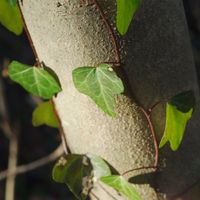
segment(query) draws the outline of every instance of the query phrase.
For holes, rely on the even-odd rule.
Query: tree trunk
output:
[[[121,173],[128,170],[144,166],[152,166],[155,161],[155,148],[147,120],[138,105],[147,109],[158,102],[162,102],[183,91],[190,89],[195,91],[197,102],[196,110],[192,119],[189,124],[183,143],[177,152],[173,152],[166,147],[159,151],[159,166],[162,166],[162,171],[156,174],[149,170],[139,170],[128,174],[128,178],[134,175],[142,175],[132,180],[141,184],[134,184],[145,200],[158,200],[158,195],[163,194],[159,199],[166,199],[165,195],[171,197],[180,193],[195,182],[199,177],[200,160],[198,158],[200,151],[198,145],[200,141],[198,117],[199,113],[199,93],[196,79],[196,75],[183,8],[181,0],[145,0],[125,37],[117,39],[122,60],[122,64],[117,71],[126,83],[126,91],[124,95],[116,97],[117,105],[117,118],[107,116],[86,96],[78,92],[75,88],[72,81],[72,70],[77,67],[86,66],[94,66],[99,63],[116,61],[116,50],[109,29],[96,5],[91,2],[87,2],[81,6],[82,0],[59,0],[55,1],[43,0],[24,0],[21,8],[29,31],[40,60],[55,71],[59,78],[63,90],[54,100],[67,140],[70,150],[75,153],[93,153],[101,156]],[[153,123],[159,140],[163,132],[165,117],[164,104],[160,103],[153,111]],[[115,0],[98,0],[99,4],[103,10],[107,19],[113,24],[116,13]],[[103,191],[95,190],[100,200],[114,199]],[[118,200],[122,198],[118,194],[114,194]]]

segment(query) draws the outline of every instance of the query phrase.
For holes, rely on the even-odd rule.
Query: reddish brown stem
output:
[[[28,39],[30,45],[34,55],[37,67],[38,66],[40,66],[40,61],[34,45],[29,32],[27,26],[25,22],[24,16],[23,16],[19,1],[20,0],[17,0],[17,2],[21,16],[23,22],[24,28],[24,30]]]
[[[117,42],[116,37],[112,28],[111,25],[106,18],[106,17],[103,11],[99,5],[97,1],[98,0],[93,0],[93,1],[96,6],[96,7],[98,10],[104,22],[108,29],[110,36],[111,36],[114,47],[116,54],[116,63],[121,63],[120,53]]]
[[[104,192],[109,196],[115,200],[118,200],[108,191],[100,184],[99,185]]]
[[[158,167],[156,166],[144,166],[142,167],[131,169],[123,173],[122,176],[123,176],[131,172],[145,169],[158,169]]]
[[[150,114],[151,114],[151,113],[155,107],[156,107],[161,103],[163,102],[160,101],[158,102],[157,102],[148,110]]]
[[[90,192],[90,195],[94,196],[97,200],[101,200],[92,192]]]
[[[63,127],[59,116],[55,107],[55,104],[53,100],[50,100],[53,105],[54,112],[59,124],[59,132],[61,136],[61,140],[62,139],[64,143],[64,147],[65,153],[71,153],[71,152],[68,146],[67,141],[65,136]]]
[[[143,107],[139,107],[141,111],[142,111],[146,118],[148,122],[149,126],[153,139],[155,150],[155,158],[154,167],[157,168],[158,164],[158,158],[159,150],[156,136],[153,124],[152,124],[150,112],[147,112]]]
[[[28,39],[33,52],[35,57],[36,65],[37,67],[41,67],[42,65],[39,59],[36,49],[34,45],[28,29],[22,12],[20,5],[19,0],[17,0],[17,2],[20,12],[24,26],[24,29]],[[69,148],[68,147],[66,138],[64,132],[61,121],[55,108],[55,106],[53,100],[51,100],[52,103],[54,108],[54,112],[58,120],[59,124],[59,131],[61,138],[63,141],[65,148],[65,150],[69,151]]]
[[[122,63],[113,62],[109,61],[111,62],[103,62],[107,64],[111,64],[111,65],[119,67],[121,64]]]
[[[99,5],[97,1],[98,0],[93,0],[94,3],[99,11],[101,16],[105,23],[111,36],[116,53],[116,63],[121,63],[120,53],[119,50],[116,38],[113,30],[110,24],[106,18],[106,17],[103,11]],[[157,168],[158,162],[158,146],[156,137],[154,127],[151,121],[151,117],[150,114],[152,110],[157,104],[156,104],[151,108],[150,108],[148,112],[143,109],[145,108],[140,107],[141,110],[144,114],[148,122],[150,128],[154,143],[155,149],[155,159],[154,168]]]

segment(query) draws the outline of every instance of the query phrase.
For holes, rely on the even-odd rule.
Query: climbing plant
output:
[[[90,193],[95,184],[106,184],[131,200],[141,200],[142,198],[133,185],[123,178],[123,174],[119,174],[107,161],[97,155],[85,154],[87,155],[68,154],[59,159],[55,165],[52,172],[53,179],[57,182],[66,184],[77,199],[85,200]],[[59,121],[55,113],[52,100],[58,93],[62,91],[62,87],[56,74],[51,72],[45,64],[39,61],[36,51],[33,46],[34,52],[36,56],[36,62],[35,66],[29,66],[13,60],[8,67],[8,74],[11,80],[21,85],[26,90],[33,95],[40,97],[46,101],[42,103],[34,110],[32,122],[34,126],[39,126],[45,124],[52,127],[59,127]],[[111,117],[117,117],[117,113],[115,107],[115,97],[118,95],[123,95],[124,90],[124,86],[123,82],[116,72],[114,67],[115,63],[106,63],[102,62],[96,66],[81,66],[73,70],[72,75],[74,86],[79,92],[87,96],[107,115]],[[193,91],[188,90],[176,95],[166,102],[166,121],[164,133],[159,145],[161,149],[168,141],[172,150],[176,151],[181,144],[187,123],[191,118],[195,108],[195,99]],[[22,33],[24,20],[16,0],[0,0],[0,23],[9,30],[18,35]],[[116,22],[116,26],[118,31],[121,36],[125,35],[134,16],[142,4],[142,0],[116,0],[117,9]],[[105,23],[109,23],[98,2],[95,0],[93,2],[99,9],[101,15]],[[144,113],[148,120],[148,122],[152,124],[149,117],[152,112],[146,111],[139,105]],[[115,38],[117,34],[115,31],[111,30],[112,37]],[[157,155],[154,167],[157,168],[158,159]],[[156,155],[158,153],[157,144],[155,144]],[[30,34],[25,25],[26,34]],[[117,64],[119,64],[120,56],[118,55]],[[152,134],[156,135],[152,130]],[[112,27],[108,26],[111,29]]]

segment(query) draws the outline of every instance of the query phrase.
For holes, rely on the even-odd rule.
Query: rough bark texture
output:
[[[80,0],[61,0],[57,1],[41,0],[24,0],[23,6],[21,6],[25,20],[40,59],[42,61],[56,72],[60,80],[63,90],[55,100],[56,107],[59,114],[70,149],[76,153],[93,153],[103,157],[121,173],[133,168],[153,165],[155,154],[153,142],[146,119],[134,101],[147,108],[159,101],[165,100],[184,90],[191,89],[195,90],[198,102],[199,98],[196,80],[196,74],[193,62],[183,8],[181,0],[148,0],[144,2],[126,36],[120,40],[123,72],[119,72],[129,83],[126,87],[126,94],[117,98],[117,118],[111,118],[107,116],[87,97],[79,93],[73,86],[71,73],[74,68],[82,66],[94,66],[99,63],[110,61],[115,61],[115,52],[110,34],[95,5],[87,4],[81,7]],[[199,126],[198,121],[199,111],[198,106],[189,126],[183,144],[178,152],[174,153],[165,148],[161,152],[160,164],[166,164],[162,172],[155,175],[147,170],[136,171],[134,175],[149,173],[144,176],[130,180],[141,183],[136,185],[144,200],[152,200],[157,199],[157,190],[161,193],[171,196],[181,192],[196,181],[199,176],[200,161],[198,157],[200,150],[198,146],[200,139],[198,134]],[[154,123],[159,138],[163,131],[165,115],[164,106],[160,105],[154,110]],[[98,0],[105,12],[109,13],[108,19],[113,19],[115,15],[115,1]],[[113,199],[104,192],[96,191],[102,200]],[[117,193],[117,199],[123,199]]]

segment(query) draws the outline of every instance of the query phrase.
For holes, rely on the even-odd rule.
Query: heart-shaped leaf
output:
[[[61,158],[55,165],[53,169],[52,174],[53,179],[57,182],[66,184],[70,190],[75,196],[77,199],[81,200],[85,200],[92,186],[92,178],[91,173],[92,171],[92,167],[88,158],[84,155],[82,155],[70,154],[65,157],[67,158]]]
[[[23,29],[23,23],[19,9],[18,5],[17,5],[15,0],[0,0],[0,23],[4,26],[9,30],[17,35],[20,35],[22,33]]]
[[[16,61],[13,61],[9,66],[8,73],[10,78],[14,81],[21,85],[26,90],[34,95],[39,96],[45,99],[49,99],[51,98],[57,93],[61,91],[61,88],[59,84],[51,74],[50,74],[45,70],[41,68],[28,66],[20,63]]]
[[[183,137],[187,123],[192,116],[193,111],[195,106],[195,99],[194,92],[192,91],[187,91],[179,94],[175,96],[167,103],[166,110],[166,122],[164,134],[160,142],[159,146],[160,148],[164,146],[168,141],[170,142],[170,146],[173,151],[176,151],[179,147],[183,138]]]
[[[34,111],[32,117],[32,122],[33,126],[36,126],[47,125],[51,127],[58,128],[59,126],[58,120],[54,112],[54,110],[52,102],[48,101],[40,104],[38,106]]]
[[[113,117],[117,115],[116,114],[114,110],[115,106],[115,102],[114,95],[122,93],[124,90],[123,84],[121,80],[112,69],[109,64],[102,64],[97,67],[83,67],[77,68],[72,72],[74,84],[78,91],[84,94],[89,96],[104,112]]]
[[[167,103],[166,112],[166,122],[164,134],[160,142],[159,146],[160,148],[164,146],[168,141],[170,142],[170,146],[173,151],[176,151],[179,147],[181,143],[188,120],[191,118],[193,110],[193,108],[192,108],[187,112],[185,113],[178,110],[176,106],[170,105],[172,104]]]
[[[140,195],[135,189],[132,184],[131,184],[125,180],[122,176],[114,175],[110,176],[101,177],[100,179],[103,183],[111,187],[120,193],[127,197],[131,200],[142,200],[141,196]]]
[[[117,28],[120,34],[123,35],[127,32],[129,26],[135,13],[139,7],[141,3],[142,0],[117,0]]]

